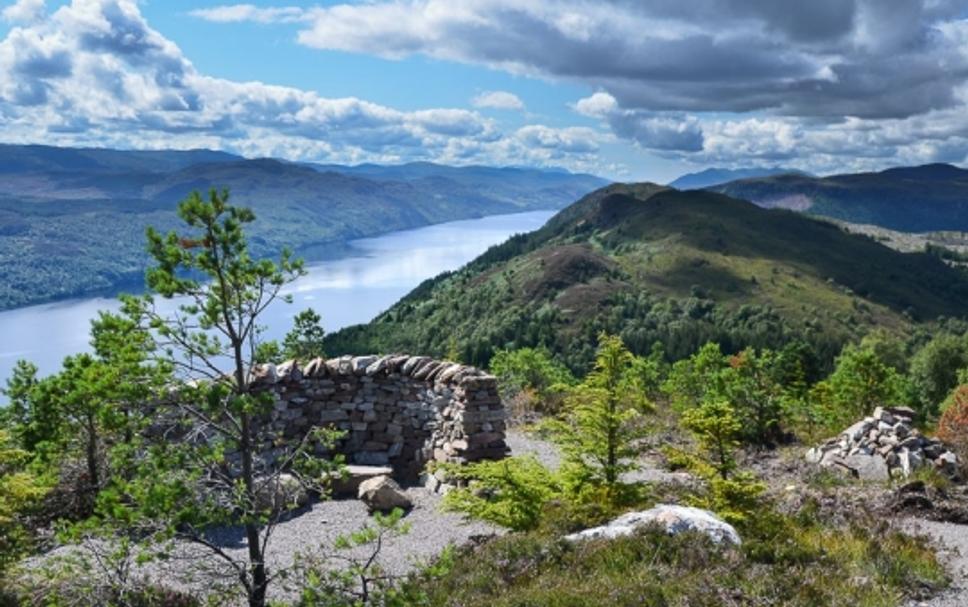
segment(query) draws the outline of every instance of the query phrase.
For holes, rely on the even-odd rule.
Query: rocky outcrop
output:
[[[848,428],[839,435],[808,451],[806,457],[808,462],[828,468],[844,471],[860,479],[878,481],[907,476],[922,467],[932,467],[949,476],[957,475],[957,457],[938,440],[923,436],[913,425],[914,411],[905,407],[884,408],[879,406],[871,416],[859,421]]]
[[[617,518],[605,525],[584,530],[564,537],[565,540],[574,542],[589,539],[611,539],[630,535],[643,526],[658,525],[664,528],[671,536],[688,531],[695,531],[708,536],[714,543],[741,544],[741,539],[734,527],[721,519],[711,512],[697,508],[677,505],[659,504],[649,510],[628,513]]]
[[[278,365],[264,365],[254,369],[251,379],[254,389],[269,392],[273,401],[271,411],[261,422],[264,429],[263,457],[270,462],[283,458],[291,441],[299,440],[315,427],[329,426],[345,431],[335,450],[345,455],[349,463],[367,466],[390,466],[398,478],[415,479],[429,461],[460,463],[504,457],[508,451],[504,441],[505,411],[498,394],[495,378],[475,368],[422,356],[390,355],[317,359],[301,364],[291,361]],[[332,455],[321,445],[316,445],[317,455]]]

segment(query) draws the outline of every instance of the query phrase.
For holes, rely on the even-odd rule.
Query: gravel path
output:
[[[928,536],[935,541],[939,549],[939,554],[948,567],[952,580],[952,586],[940,595],[928,601],[914,601],[909,603],[909,607],[968,607],[968,525],[938,522],[915,518],[905,521],[903,527],[908,531],[920,533]]]

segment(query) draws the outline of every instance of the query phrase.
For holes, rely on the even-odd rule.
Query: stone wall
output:
[[[485,459],[498,459],[506,455],[505,432],[505,411],[498,394],[495,378],[475,368],[419,356],[393,355],[381,356],[342,357],[328,360],[316,359],[303,365],[290,361],[277,366],[265,365],[257,369],[252,381],[256,389],[271,391],[275,403],[268,418],[262,421],[272,440],[264,445],[263,452],[270,456],[284,451],[286,442],[300,438],[315,426],[331,426],[347,432],[335,449],[346,456],[348,463],[392,466],[397,477],[407,480],[415,478],[430,461],[465,463]]]

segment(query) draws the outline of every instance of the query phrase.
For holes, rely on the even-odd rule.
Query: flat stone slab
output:
[[[345,478],[340,478],[334,479],[332,486],[332,491],[334,496],[345,497],[356,497],[359,487],[364,481],[381,476],[393,476],[393,469],[388,466],[369,466],[352,464],[345,466],[346,474]]]

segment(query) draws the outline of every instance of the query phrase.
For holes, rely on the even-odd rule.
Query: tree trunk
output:
[[[259,526],[253,522],[247,521],[244,526],[245,530],[251,576],[251,589],[249,595],[249,607],[264,607],[265,603],[268,580],[264,559],[261,548]],[[253,447],[251,433],[251,420],[249,414],[243,413],[241,417],[242,437],[240,448],[242,460],[242,477],[249,507],[254,507],[256,495],[253,465]]]
[[[96,425],[92,415],[87,417],[86,424],[86,432],[87,436],[86,451],[87,469],[91,491],[96,492],[99,487],[99,475],[97,457],[97,440]]]

